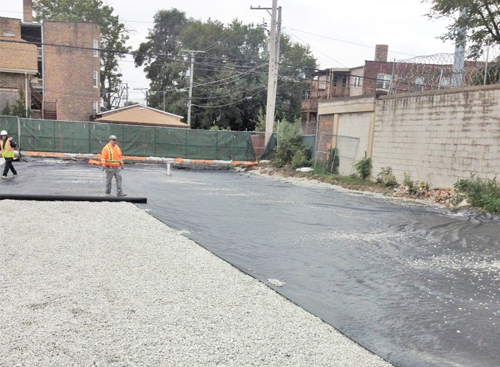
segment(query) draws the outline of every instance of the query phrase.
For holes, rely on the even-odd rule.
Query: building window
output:
[[[93,42],[93,57],[98,58],[99,56],[99,50],[98,52],[99,46],[99,41],[96,39],[94,39]]]
[[[3,34],[4,37],[15,37],[15,33],[11,31],[4,31]]]
[[[354,76],[353,78],[353,82],[352,84],[354,88],[358,88],[361,87],[361,77],[359,76]]]
[[[94,101],[93,104],[93,110],[95,115],[97,115],[99,111],[99,103]]]
[[[425,89],[424,78],[422,77],[416,77],[415,79],[415,83],[414,87],[415,91],[423,91]]]
[[[98,88],[99,82],[99,75],[98,71],[93,71],[93,86],[94,88]]]
[[[390,74],[378,74],[377,77],[377,89],[386,90],[388,90],[391,84],[392,80],[392,75]]]

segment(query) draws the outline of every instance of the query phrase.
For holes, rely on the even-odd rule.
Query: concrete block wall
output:
[[[398,181],[402,183],[405,173],[410,174],[413,180],[428,182],[434,187],[452,187],[457,180],[469,177],[471,173],[490,178],[500,174],[500,89],[497,85],[492,87],[471,88],[461,91],[445,91],[423,92],[419,94],[381,97],[376,103],[376,108],[373,149],[373,176],[377,175],[383,167],[391,167]]]
[[[363,113],[351,113],[341,114],[339,117],[339,124],[338,131],[339,139],[338,143],[339,149],[339,154],[344,157],[354,157],[354,159],[341,159],[339,169],[339,174],[348,175],[352,173],[352,164],[362,158],[369,149],[370,129],[371,118],[372,112],[365,112]],[[354,137],[360,140],[344,138],[342,137]]]
[[[338,135],[339,137],[334,143],[337,147],[341,157],[339,167],[339,174],[348,175],[352,173],[352,167],[353,163],[362,158],[366,152],[369,157],[371,153],[372,139],[372,128],[375,105],[375,95],[370,96],[361,96],[345,98],[339,98],[321,102],[318,109],[320,117],[319,134],[319,151],[324,150],[325,141],[321,137],[321,133]]]

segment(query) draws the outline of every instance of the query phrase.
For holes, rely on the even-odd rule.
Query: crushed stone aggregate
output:
[[[363,348],[311,314],[279,295],[264,284],[240,271],[132,204],[124,203],[44,202],[5,201],[0,201],[0,208],[12,224],[4,234],[0,254],[0,366],[287,366],[387,367],[391,365]]]

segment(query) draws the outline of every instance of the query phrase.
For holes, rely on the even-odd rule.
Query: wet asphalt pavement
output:
[[[174,169],[171,176],[167,176],[165,167],[136,165],[128,167],[123,171],[125,191],[131,195],[148,197],[148,205],[138,205],[171,227],[185,231],[185,235],[245,272],[264,282],[281,294],[319,317],[362,345],[398,367],[449,367],[453,366],[500,367],[500,221],[490,216],[464,211],[455,212],[423,205],[397,203],[371,196],[341,192],[317,184],[309,187],[227,171],[199,171]],[[104,190],[104,173],[86,164],[44,160],[27,163],[14,163],[20,174],[18,178],[0,181],[0,193],[83,195],[101,195]],[[277,280],[285,285],[276,287]]]

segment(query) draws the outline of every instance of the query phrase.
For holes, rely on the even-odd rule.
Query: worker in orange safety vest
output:
[[[106,172],[106,195],[111,195],[112,181],[113,177],[115,177],[117,189],[117,196],[120,197],[126,196],[122,189],[122,177],[120,171],[124,169],[123,156],[122,152],[117,143],[117,139],[115,135],[110,135],[108,144],[103,148],[101,155],[101,164],[103,168]]]

